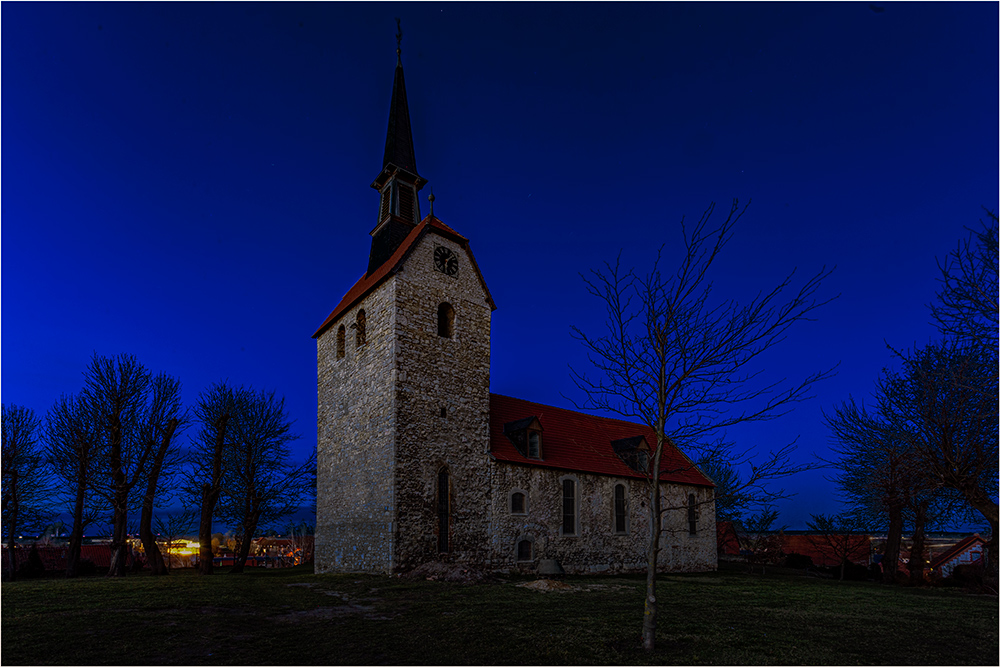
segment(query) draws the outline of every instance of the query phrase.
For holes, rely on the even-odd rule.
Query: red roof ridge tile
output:
[[[468,239],[432,215],[428,215],[417,225],[413,228],[389,258],[380,267],[370,274],[362,275],[346,293],[331,313],[314,333],[311,338],[317,338],[323,333],[343,314],[377,287],[398,268],[418,242],[428,231],[433,230],[459,243],[467,252],[476,273],[481,283],[491,308],[495,310],[495,305],[469,246]]]

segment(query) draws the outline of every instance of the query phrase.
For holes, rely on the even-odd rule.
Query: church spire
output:
[[[401,44],[402,32],[397,18],[397,61],[394,76],[382,169],[370,186],[380,192],[380,200],[377,223],[371,234],[373,238],[367,274],[372,273],[388,259],[410,231],[420,220],[418,192],[427,181],[417,173],[401,57]]]

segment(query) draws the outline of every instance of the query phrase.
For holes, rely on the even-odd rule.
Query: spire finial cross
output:
[[[430,210],[429,214],[433,217],[434,213],[434,205],[435,197],[433,193],[433,188],[431,188],[431,192],[428,198],[430,205]]]
[[[401,64],[401,48],[402,32],[400,22],[400,18],[395,18],[397,25],[397,32],[396,36],[397,44],[397,49],[396,51],[398,64]]]

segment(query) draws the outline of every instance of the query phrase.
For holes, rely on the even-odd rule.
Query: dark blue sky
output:
[[[661,244],[676,262],[682,216],[695,219],[711,201],[754,200],[717,270],[717,294],[744,299],[772,286],[794,267],[804,276],[837,265],[823,292],[840,296],[766,358],[767,377],[793,379],[840,362],[840,371],[789,417],[730,433],[742,445],[771,449],[799,436],[799,456],[805,461],[829,447],[821,412],[851,395],[867,397],[880,370],[894,363],[885,343],[905,348],[933,337],[926,306],[936,289],[937,264],[998,200],[998,4],[865,4],[239,4],[2,4],[3,136],[2,399],[46,412],[60,394],[76,392],[91,354],[134,353],[148,367],[180,377],[188,403],[207,385],[224,378],[285,394],[304,452],[316,443],[315,330],[366,267],[378,196],[368,186],[380,170],[395,57],[395,16],[403,18],[403,56],[417,161],[436,196],[435,215],[468,237],[498,307],[492,323],[492,391],[567,408],[578,395],[566,367],[587,365],[569,326],[595,332],[602,324],[601,304],[587,295],[579,274],[622,252],[623,262],[646,269]],[[800,529],[810,513],[837,511],[834,488],[819,471],[789,481],[797,499],[781,505],[781,523]]]

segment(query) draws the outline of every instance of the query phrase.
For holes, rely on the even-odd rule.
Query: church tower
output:
[[[480,562],[489,558],[488,509],[491,501],[488,476],[489,422],[490,325],[494,304],[465,237],[432,215],[420,218],[418,193],[426,182],[417,172],[400,52],[398,48],[382,168],[371,185],[380,195],[366,271],[316,331],[318,375],[318,452],[315,563],[317,572],[392,572],[411,569],[427,561]]]

